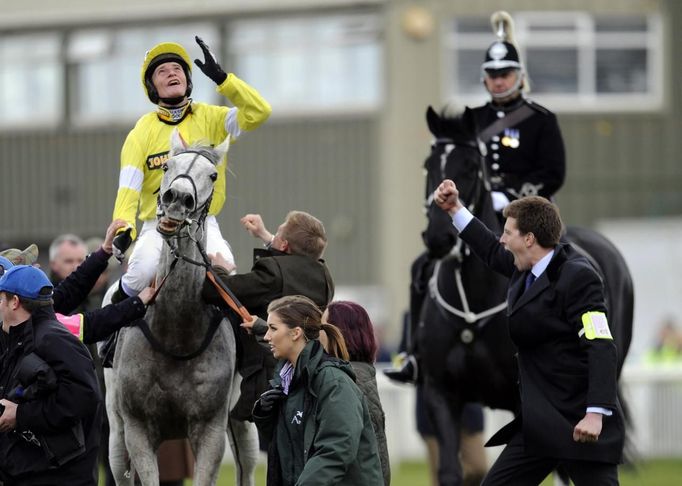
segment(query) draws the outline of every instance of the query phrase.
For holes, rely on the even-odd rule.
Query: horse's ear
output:
[[[228,132],[228,134],[224,141],[220,144],[214,148],[215,152],[219,155],[218,161],[222,160],[229,150],[230,146],[230,135]]]
[[[474,137],[478,136],[478,129],[476,121],[473,110],[467,106],[464,111],[461,117],[462,123],[464,127],[470,135]]]
[[[170,143],[171,145],[170,155],[171,157],[184,150],[187,148],[187,144],[181,135],[178,129],[176,128],[172,131]]]
[[[440,133],[441,119],[440,117],[430,104],[426,112],[426,118],[429,129],[432,134],[437,137]]]

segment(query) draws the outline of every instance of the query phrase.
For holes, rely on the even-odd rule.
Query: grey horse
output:
[[[229,149],[229,137],[217,147],[186,147],[177,130],[172,135],[170,157],[165,166],[160,192],[157,229],[166,240],[157,271],[158,292],[154,305],[150,306],[145,317],[147,328],[136,326],[124,329],[119,336],[112,370],[106,372],[107,393],[106,402],[110,426],[110,465],[117,485],[132,486],[136,471],[143,486],[158,485],[157,449],[163,440],[188,437],[196,458],[194,485],[215,485],[225,448],[225,434],[227,430],[237,467],[237,485],[252,486],[258,451],[257,436],[252,424],[228,420],[229,407],[238,399],[238,376],[235,372],[235,338],[230,324],[202,301],[201,292],[206,273],[203,249],[206,243],[204,221],[210,202],[217,173],[216,166]]]

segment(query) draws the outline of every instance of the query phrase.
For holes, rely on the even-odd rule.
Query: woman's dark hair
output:
[[[275,300],[270,303],[268,307],[268,313],[276,313],[283,323],[292,329],[297,327],[301,327],[307,340],[319,339],[320,331],[324,330],[328,339],[327,353],[332,356],[346,360],[350,359],[349,357],[343,335],[337,327],[331,324],[322,324],[321,320],[322,312],[316,304],[311,300],[303,296],[298,295],[294,296],[286,296]]]
[[[351,361],[355,361],[371,363],[375,362],[378,346],[375,338],[373,326],[369,317],[365,309],[360,305],[356,303],[348,301],[336,301],[329,304],[327,308],[328,316],[328,321],[338,327],[344,337]]]

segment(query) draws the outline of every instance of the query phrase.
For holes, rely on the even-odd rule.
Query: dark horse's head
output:
[[[435,136],[431,149],[431,153],[424,163],[426,174],[426,184],[425,207],[430,222],[422,235],[431,257],[441,258],[451,250],[457,239],[456,232],[451,223],[450,217],[433,203],[433,192],[444,179],[451,179],[456,182],[462,202],[475,214],[480,217],[485,208],[489,214],[493,214],[489,195],[490,191],[483,151],[485,147],[478,143],[476,124],[472,112],[467,107],[461,115],[453,117],[438,114],[430,106],[425,114],[430,132]]]
[[[472,112],[467,109],[458,117],[441,116],[429,107],[426,115],[428,126],[435,138],[430,155],[425,162],[426,176],[426,209],[428,213],[428,226],[422,235],[431,257],[436,259],[420,317],[420,326],[417,332],[418,348],[425,351],[422,355],[422,369],[434,382],[444,384],[456,393],[458,403],[472,399],[509,408],[514,406],[507,403],[514,396],[513,377],[512,347],[506,326],[506,279],[490,270],[477,258],[469,254],[468,248],[459,240],[450,216],[432,201],[434,191],[443,179],[452,179],[457,185],[462,203],[494,232],[499,231],[500,223],[493,209],[483,150],[479,144]]]
[[[171,147],[170,158],[163,166],[164,174],[161,185],[157,214],[158,220],[157,230],[165,237],[175,236],[185,225],[195,222],[202,223],[208,211],[212,199],[214,183],[218,177],[217,165],[227,152],[229,148],[229,136],[218,146],[214,148],[207,146],[193,146],[187,147],[178,131],[174,130],[171,140]]]

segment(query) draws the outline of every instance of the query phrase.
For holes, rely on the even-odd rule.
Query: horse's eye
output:
[[[162,170],[165,172],[169,171],[168,170],[168,165],[164,163],[162,166]]]
[[[210,174],[210,176],[211,180],[215,182],[216,181],[218,176],[217,172]]]

